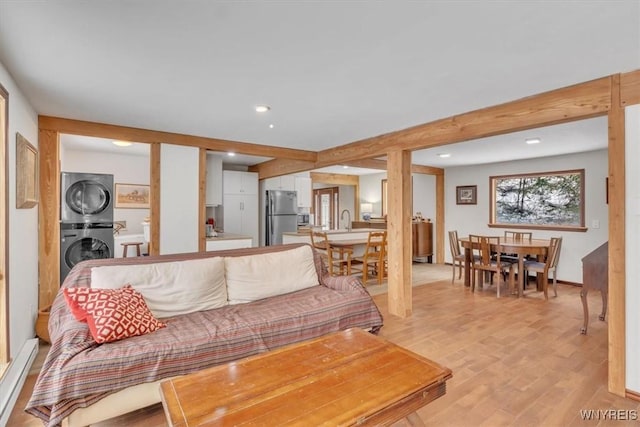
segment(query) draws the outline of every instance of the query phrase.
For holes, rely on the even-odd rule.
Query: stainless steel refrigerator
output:
[[[265,200],[265,210],[266,214],[265,229],[265,245],[272,245],[282,244],[282,232],[297,232],[297,193],[293,191],[267,190]]]

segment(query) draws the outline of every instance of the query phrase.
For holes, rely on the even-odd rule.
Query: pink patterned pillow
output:
[[[67,303],[76,319],[88,324],[91,334],[97,343],[111,342],[130,337],[147,334],[166,326],[165,324],[157,320],[150,311],[141,294],[128,284],[118,289],[102,289],[81,287],[77,288],[64,288],[63,292]]]

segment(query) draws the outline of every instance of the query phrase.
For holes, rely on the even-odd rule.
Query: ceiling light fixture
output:
[[[347,169],[350,167],[347,165],[343,165],[343,169]]]
[[[440,153],[439,152],[438,157],[443,158],[447,158],[451,157],[451,154],[449,153]]]
[[[541,139],[539,138],[527,138],[529,139],[525,139],[525,141],[526,143],[531,145],[532,144],[537,144],[541,142]]]
[[[114,143],[112,144],[122,147],[126,147],[132,145],[132,143],[130,142],[118,140],[115,140],[111,142]]]
[[[274,128],[274,124],[269,124],[269,128],[273,129]]]
[[[258,105],[255,107],[255,111],[259,113],[264,113],[270,110],[270,107],[266,105]]]
[[[234,152],[228,152],[227,155],[231,157],[235,156],[237,154]]]

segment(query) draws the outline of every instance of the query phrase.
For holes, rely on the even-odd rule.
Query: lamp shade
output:
[[[373,209],[373,207],[371,203],[361,203],[360,208],[361,212],[364,213],[371,213]]]

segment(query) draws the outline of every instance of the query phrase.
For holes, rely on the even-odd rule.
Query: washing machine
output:
[[[62,172],[61,177],[61,222],[66,223],[113,223],[113,217],[114,193],[113,195],[114,181],[113,175],[109,174]]]
[[[85,260],[108,258],[113,258],[114,254],[114,239],[112,226],[108,223],[80,224],[81,223],[68,224],[62,223],[60,236],[61,240],[60,265],[60,283],[62,283],[72,268],[78,263]]]

